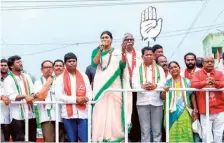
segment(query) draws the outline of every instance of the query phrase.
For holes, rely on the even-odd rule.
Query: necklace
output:
[[[103,65],[103,61],[102,57],[103,57],[101,52],[100,57],[100,66],[102,71],[106,70],[108,67],[111,61],[112,53],[114,49],[115,48],[112,48],[109,53],[110,55],[109,54],[109,59],[107,64],[104,68]]]

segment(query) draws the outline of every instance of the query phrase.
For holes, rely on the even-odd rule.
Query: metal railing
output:
[[[169,91],[205,91],[206,93],[206,133],[207,137],[206,142],[210,142],[209,133],[209,92],[212,91],[224,91],[224,88],[220,89],[212,88],[205,88],[201,89],[191,88],[170,88]],[[164,91],[164,89],[157,89],[150,91],[145,90],[141,89],[107,89],[101,94],[104,94],[109,91],[118,92],[126,92],[124,93],[131,92],[145,92],[160,91]],[[166,100],[166,142],[169,142],[169,100]],[[128,125],[125,121],[125,143],[129,142],[128,141],[128,131],[127,133],[128,127]],[[94,104],[97,103],[100,99],[100,97],[97,101],[93,102],[90,103]],[[127,110],[127,103],[125,103],[125,111],[128,111]],[[167,97],[169,96],[168,91],[165,98],[168,99]],[[126,98],[125,101],[127,101],[127,94],[124,95],[126,95],[125,98]],[[124,116],[127,117],[127,114]],[[126,113],[128,112],[124,112]],[[102,99],[102,96],[101,97]]]
[[[206,131],[207,137],[206,141],[209,142],[210,142],[209,133],[209,92],[212,91],[224,91],[224,88],[220,89],[212,88],[205,88],[201,89],[189,88],[170,88],[169,91],[205,91],[206,93]],[[56,143],[60,142],[59,141],[59,121],[58,116],[59,118],[58,112],[59,108],[59,104],[76,104],[73,102],[65,102],[55,101],[51,102],[41,101],[35,101],[34,104],[55,104],[56,108],[55,114],[56,112],[55,131],[56,134],[55,139]],[[125,109],[125,117],[127,117],[127,98],[128,100],[127,93],[130,92],[153,92],[151,91],[147,91],[142,89],[107,89],[102,93],[103,95],[104,96],[106,92],[112,91],[115,92],[124,92],[125,102],[124,111]],[[90,101],[88,104],[88,141],[89,143],[91,142],[92,124],[92,105],[90,104],[96,104],[102,97],[103,96],[96,101]],[[166,100],[166,142],[169,142],[169,100]],[[28,109],[26,107],[25,114],[26,112],[25,121],[25,141],[29,141],[28,136],[28,129],[29,125],[28,118]],[[125,143],[129,142],[128,141],[128,124],[126,120],[125,121]],[[14,102],[13,101],[9,104],[26,104],[26,102],[22,101],[18,101]],[[154,91],[165,91],[162,89],[155,89]],[[4,104],[1,100],[0,103],[0,104]],[[168,97],[168,93],[167,91],[166,97]],[[1,108],[0,111],[1,113]]]

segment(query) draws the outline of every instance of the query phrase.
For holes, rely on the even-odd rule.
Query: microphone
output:
[[[103,51],[104,47],[104,45],[102,44],[100,44],[99,48],[101,52]]]

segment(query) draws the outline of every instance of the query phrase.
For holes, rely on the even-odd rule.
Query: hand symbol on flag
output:
[[[141,15],[140,32],[141,32],[142,40],[147,41],[145,40],[150,41],[155,41],[157,36],[160,34],[162,27],[162,22],[163,22],[162,18],[160,18],[157,20],[156,8],[150,6],[150,7],[144,10]]]

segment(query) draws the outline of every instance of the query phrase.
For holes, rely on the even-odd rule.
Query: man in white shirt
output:
[[[2,118],[1,123],[1,129],[3,133],[4,137],[4,140],[5,142],[9,142],[10,138],[10,115],[9,106],[4,105],[6,104],[1,104],[1,113],[2,111],[1,120]],[[7,101],[8,97],[4,96],[4,92],[3,83],[4,79],[8,76],[8,64],[6,59],[1,59],[1,67],[0,65],[1,71],[1,76],[0,74],[1,80],[1,93],[3,101]]]
[[[61,115],[63,119],[65,130],[66,131],[69,142],[78,142],[78,140],[81,142],[88,142],[88,107],[86,103],[90,100],[91,96],[92,93],[90,84],[88,80],[88,78],[85,74],[80,72],[77,68],[77,58],[75,54],[73,53],[67,53],[64,57],[64,61],[66,68],[63,73],[58,77],[57,78],[55,84],[55,91],[57,98],[61,101],[68,102],[72,102],[76,104],[63,104],[61,110]]]
[[[122,44],[122,46],[125,46],[126,48],[126,61],[128,69],[128,76],[130,79],[130,86],[132,89],[132,78],[133,72],[137,65],[139,65],[139,62],[140,64],[142,60],[141,57],[141,52],[137,51],[134,47],[134,38],[132,34],[130,33],[125,33],[124,36]],[[136,106],[137,96],[137,92],[132,92],[132,112],[131,122],[132,124],[132,128],[129,134],[129,141],[132,142],[139,142],[141,139],[140,128],[139,119]]]
[[[3,101],[0,106],[1,106],[0,109],[1,107],[0,112],[0,125],[1,123],[0,131],[1,133],[0,138],[1,142],[5,142],[6,141],[5,136],[4,127],[2,126],[10,123],[10,121],[8,111],[9,111],[8,109],[8,105],[10,102],[9,98],[5,96],[4,95],[3,83],[4,82],[0,81],[0,101]]]
[[[51,90],[54,94],[57,101],[59,101],[59,100],[55,93],[55,85],[56,81],[55,83],[57,77],[63,73],[65,68],[64,62],[60,59],[58,59],[54,61],[53,66],[54,79],[51,88],[52,86]],[[62,141],[63,136],[64,138],[64,142],[68,142],[67,136],[64,129],[64,125],[61,115],[61,104],[59,104],[58,107],[58,115],[60,115],[59,118],[59,141]]]
[[[42,62],[41,67],[41,71],[43,75],[35,82],[35,99],[42,101],[51,102],[56,101],[55,92],[52,86],[54,78],[52,77],[53,71],[53,64],[50,60],[46,60]],[[38,108],[41,126],[44,140],[44,142],[55,142],[55,128],[56,114],[55,109],[56,109],[54,104],[38,104]],[[60,142],[64,142],[64,131],[63,133],[64,128],[63,126],[59,124],[59,140]],[[59,118],[58,116],[59,122],[63,122],[62,121],[60,117]],[[61,115],[59,114],[58,114],[59,116]]]
[[[141,142],[153,142],[151,141],[150,140],[150,128],[152,129],[153,141],[154,142],[161,142],[162,130],[161,132],[162,127],[163,109],[163,102],[160,98],[160,92],[154,91],[150,91],[152,92],[138,92],[137,95],[137,107],[141,129]],[[146,47],[142,49],[142,55],[143,63],[138,67],[134,70],[133,81],[133,87],[139,89],[141,88],[147,90],[153,90],[157,88],[158,87],[159,88],[165,85],[165,75],[163,69],[154,62],[154,60],[152,48]]]
[[[64,69],[64,62],[62,60],[58,59],[54,61],[53,66],[53,70],[55,77],[57,77],[63,73]]]
[[[1,67],[1,74],[0,76],[1,78],[2,83],[4,80],[8,75],[8,63],[6,62],[9,62],[5,59],[1,59],[1,64],[0,69]]]
[[[13,141],[24,141],[25,139],[25,121],[26,115],[27,115],[25,111],[28,111],[29,125],[29,141],[34,142],[36,142],[36,122],[35,115],[33,112],[33,108],[32,104],[34,99],[34,87],[31,79],[29,75],[22,73],[23,68],[20,56],[15,55],[15,56],[10,57],[8,60],[8,64],[9,68],[11,71],[7,77],[4,81],[4,85],[5,95],[12,101],[25,101],[29,104],[10,104],[10,115],[11,125],[12,137]]]

